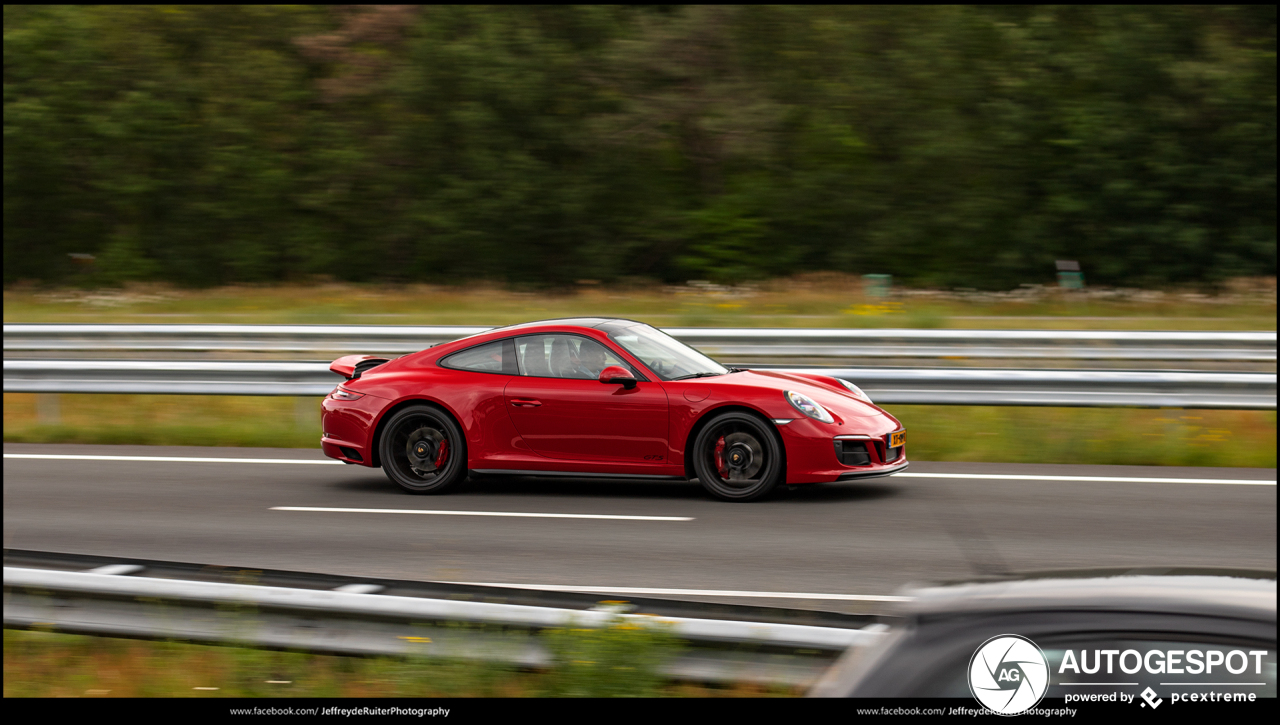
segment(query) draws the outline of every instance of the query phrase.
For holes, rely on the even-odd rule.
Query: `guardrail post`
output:
[[[36,395],[37,420],[39,424],[46,425],[56,425],[60,423],[60,405],[59,394],[53,393],[42,393]]]
[[[300,396],[295,399],[295,411],[296,425],[300,428],[304,428],[315,423],[318,419],[320,413],[315,398]]]

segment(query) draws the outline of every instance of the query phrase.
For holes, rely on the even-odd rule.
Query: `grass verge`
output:
[[[4,291],[5,323],[162,323],[472,325],[499,325],[551,318],[600,315],[636,319],[660,326],[931,328],[1275,330],[1275,278],[1237,280],[1216,296],[1193,291],[1099,290],[1069,292],[1049,287],[1033,287],[1006,293],[952,292],[902,289],[885,298],[868,295],[859,277],[822,272],[738,287],[696,284],[678,286],[589,284],[557,293],[517,291],[476,284],[464,287],[330,284],[227,287],[190,291],[156,284],[94,290],[12,287]]]
[[[5,629],[4,634],[4,697],[350,697],[748,697],[800,695],[795,689],[742,684],[720,687],[666,681],[654,673],[654,665],[679,651],[672,643],[651,630],[616,627],[602,630],[550,630],[542,636],[556,656],[558,665],[545,671],[531,671],[497,663],[459,661],[423,658],[351,657],[174,642],[161,642]]]
[[[1276,467],[1276,413],[1272,411],[954,406],[901,406],[884,406],[907,427],[909,456],[918,460],[1066,464],[1239,467]]]
[[[1276,467],[1276,413],[1272,411],[1228,411],[1214,410],[890,405],[885,407],[907,427],[909,457],[919,460],[1039,463],[1247,467]],[[277,398],[242,396],[56,395],[56,423],[47,397],[43,422],[37,395],[31,394],[4,394],[4,438],[5,442],[319,448],[319,398]]]

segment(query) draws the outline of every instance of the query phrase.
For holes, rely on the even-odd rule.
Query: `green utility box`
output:
[[[863,276],[865,294],[870,297],[883,298],[888,297],[890,293],[892,280],[892,276],[888,274],[867,274]]]
[[[1057,260],[1056,263],[1058,283],[1060,288],[1064,289],[1079,290],[1084,288],[1084,279],[1078,262],[1070,260]]]

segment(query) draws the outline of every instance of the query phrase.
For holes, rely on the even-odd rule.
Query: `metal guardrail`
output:
[[[85,360],[4,360],[4,392],[242,395],[277,396],[326,396],[341,380],[328,370],[328,363],[263,361],[227,362],[217,361]]]
[[[169,638],[344,654],[413,655],[506,662],[529,667],[550,667],[555,659],[535,634],[551,627],[659,626],[691,647],[661,667],[665,676],[685,680],[762,683],[806,686],[813,683],[844,650],[877,641],[883,624],[860,629],[761,622],[629,614],[607,606],[584,610],[379,594],[380,585],[346,583],[334,589],[313,589],[136,576],[144,566],[114,565],[83,572],[4,567],[4,625],[9,628],[48,629],[72,633],[149,638]],[[457,627],[458,622],[492,627]]]
[[[877,403],[904,404],[1215,408],[1220,409],[1276,409],[1276,375],[1272,373],[1225,373],[1203,372],[1038,370],[946,368],[810,368],[752,365],[757,369],[821,373],[855,382]],[[4,360],[4,392],[49,393],[117,393],[315,396],[327,395],[339,381],[324,362],[261,362],[114,360]]]
[[[665,328],[666,332],[714,357],[761,361],[834,358],[850,360],[910,358],[939,359],[1091,360],[1275,364],[1277,339],[1276,332],[1096,331],[743,328]],[[150,353],[178,355],[242,353],[307,354],[335,353],[404,354],[435,344],[486,331],[491,327],[469,326],[214,325],[6,324],[3,331],[5,356],[25,356],[43,352],[43,357],[92,353],[97,357]]]

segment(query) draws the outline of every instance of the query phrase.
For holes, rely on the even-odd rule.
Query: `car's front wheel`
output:
[[[397,411],[387,423],[380,442],[380,456],[383,468],[389,479],[406,491],[419,494],[440,493],[454,486],[467,477],[465,443],[461,430],[450,416],[437,408],[425,405],[416,405]]]
[[[765,496],[781,482],[784,472],[781,445],[768,423],[754,415],[738,412],[729,412],[717,416],[708,422],[699,433],[692,446],[693,466],[700,483],[714,496],[729,501],[751,501]]]

